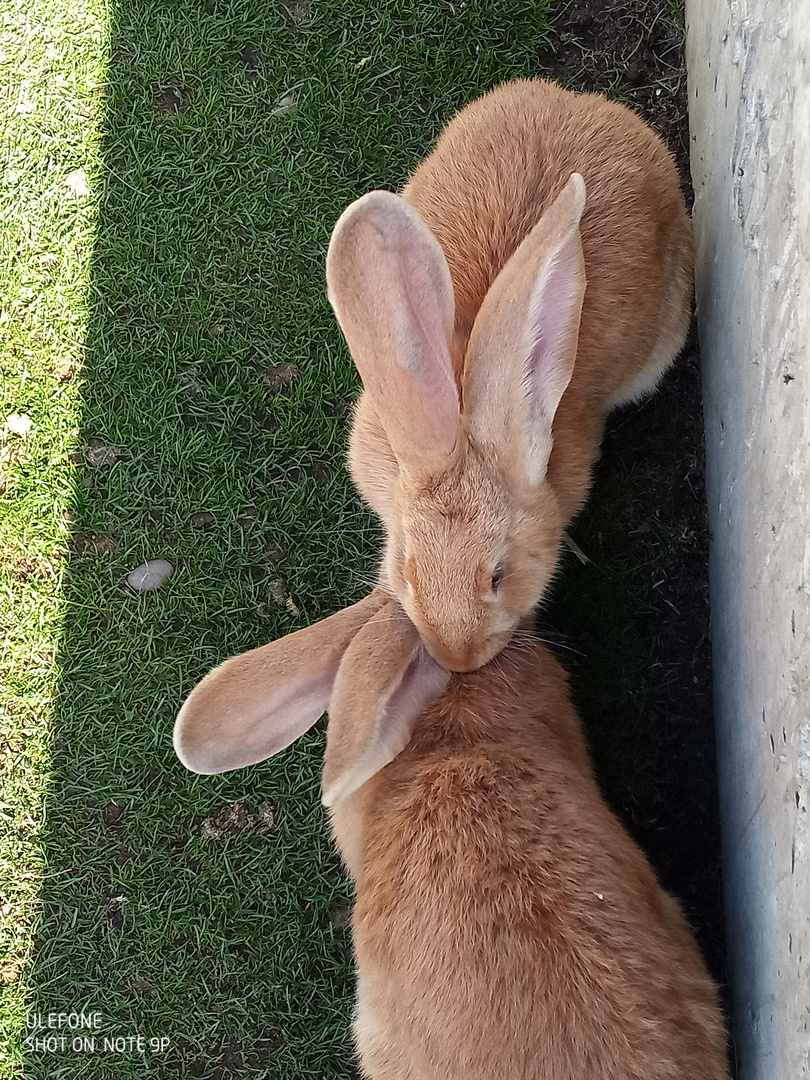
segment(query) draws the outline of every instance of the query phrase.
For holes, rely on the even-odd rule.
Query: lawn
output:
[[[324,725],[270,763],[218,778],[191,777],[174,758],[170,730],[183,697],[206,671],[224,658],[305,625],[362,596],[373,576],[380,530],[354,494],[344,467],[348,414],[358,381],[326,300],[323,267],[330,230],[346,203],[371,188],[400,186],[455,109],[501,80],[551,71],[576,85],[598,85],[626,101],[641,90],[671,118],[681,78],[677,51],[653,78],[630,68],[643,40],[678,42],[677,20],[663,4],[641,3],[622,58],[606,62],[587,25],[572,35],[564,7],[504,0],[416,2],[197,0],[183,5],[155,0],[31,0],[24,15],[12,0],[0,0],[4,170],[0,206],[0,602],[3,647],[0,667],[0,1078],[279,1077],[287,1080],[354,1077],[349,1038],[352,974],[347,912],[352,893],[331,846],[317,792]],[[669,380],[664,397],[618,419],[609,438],[595,498],[573,534],[590,562],[571,556],[543,620],[573,674],[609,796],[642,841],[678,852],[661,808],[669,781],[655,763],[690,738],[712,766],[704,605],[699,582],[684,599],[696,614],[686,626],[672,625],[671,577],[704,556],[698,385],[693,359]],[[714,834],[701,858],[662,856],[656,864],[666,883],[690,898],[715,953],[718,886],[700,913],[702,879],[717,877]],[[26,1027],[26,1015],[99,1012],[94,1049],[41,1043],[66,1031]],[[134,592],[125,575],[148,558],[168,559],[174,574],[155,592]],[[674,687],[666,634],[685,652]],[[638,454],[633,435],[646,427],[655,452]],[[697,703],[700,718],[687,730],[676,722]],[[672,502],[685,474],[698,491]],[[667,716],[657,728],[646,724],[650,710]],[[649,732],[668,732],[656,749]]]

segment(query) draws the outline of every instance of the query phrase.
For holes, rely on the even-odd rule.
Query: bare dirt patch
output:
[[[559,655],[572,674],[572,685],[592,741],[601,780],[609,800],[651,860],[663,883],[684,902],[713,975],[722,982],[726,979],[719,816],[714,741],[708,571],[709,534],[705,501],[702,401],[698,342],[693,332],[683,353],[655,395],[645,403],[625,408],[609,420],[591,499],[572,530],[573,538],[597,564],[607,566],[618,560],[639,569],[584,600],[576,595],[582,579],[597,580],[598,570],[570,565],[547,617],[551,635],[561,629],[567,647]],[[662,136],[676,160],[687,205],[692,203],[682,21],[663,0],[576,0],[554,17],[547,45],[539,54],[536,74],[580,91],[598,91],[633,108]],[[611,678],[589,659],[599,652],[621,657],[630,639],[640,656],[644,687],[631,690],[620,707],[605,709],[599,691]],[[625,482],[641,466],[643,481]],[[633,607],[632,626],[624,625],[627,607]],[[623,778],[628,752],[635,764]]]
[[[254,814],[251,810],[247,800],[239,799],[218,809],[213,815],[202,822],[200,829],[201,834],[208,839],[218,840],[227,835],[241,834],[253,832],[258,835],[264,835],[270,832],[273,826],[274,816],[273,804],[268,801],[261,803]]]

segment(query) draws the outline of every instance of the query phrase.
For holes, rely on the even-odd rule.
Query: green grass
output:
[[[234,2],[57,5],[40,0],[5,27],[4,139],[10,163],[4,194],[2,416],[23,412],[34,421],[30,436],[4,438],[9,483],[3,497],[3,901],[2,1076],[56,1077],[211,1075],[350,1076],[349,1023],[352,974],[344,913],[350,890],[327,836],[317,792],[323,733],[316,732],[267,766],[220,778],[192,778],[175,760],[169,738],[184,693],[217,661],[316,619],[362,594],[373,569],[379,530],[353,494],[343,464],[349,402],[358,384],[326,301],[322,263],[331,227],[346,203],[372,186],[401,184],[449,116],[464,102],[504,78],[528,74],[544,28],[543,9],[512,3],[441,5],[313,3],[309,10]],[[170,1036],[166,1053],[23,1053],[24,1013],[100,1010],[103,1035]],[[274,805],[274,827],[206,838],[201,823],[238,799]],[[136,595],[124,583],[125,573],[150,556],[170,559],[176,573],[157,593]],[[298,375],[279,390],[265,384],[268,367],[295,364]],[[64,179],[83,168],[89,193],[73,196]],[[97,465],[99,446],[114,447],[113,462]]]
[[[314,621],[362,595],[373,572],[380,530],[353,493],[344,466],[348,410],[358,382],[326,300],[323,265],[330,230],[346,203],[374,186],[396,187],[405,179],[455,109],[503,79],[539,73],[535,57],[549,41],[546,7],[509,0],[362,4],[355,0],[274,5],[244,0],[200,0],[184,5],[156,0],[31,0],[23,17],[11,0],[2,0],[4,97],[0,110],[6,167],[0,205],[0,426],[12,412],[32,418],[29,436],[0,434],[0,600],[4,628],[0,692],[0,1033],[0,1078],[209,1077],[350,1078],[351,957],[345,913],[351,890],[329,841],[317,793],[323,738],[321,727],[266,765],[222,777],[193,777],[175,760],[170,739],[175,712],[195,681],[222,659]],[[575,621],[611,607],[615,590],[593,599],[606,580],[637,595],[622,616],[622,659],[603,657],[604,706],[643,690],[645,653],[635,620],[647,601],[635,566],[621,555],[556,602]],[[25,1012],[100,1011],[100,1037],[143,1035],[145,1052],[25,1052]],[[157,556],[174,564],[173,578],[157,592],[137,595],[124,584],[127,571]],[[212,839],[203,824],[246,799],[246,828]],[[275,364],[295,364],[294,377],[279,388],[264,377]],[[65,179],[83,169],[88,194],[72,194]],[[272,804],[273,827],[262,829],[259,807]],[[153,1053],[147,1040],[168,1036],[169,1049]]]
[[[89,322],[87,287],[99,210],[93,198],[74,197],[64,180],[82,166],[95,178],[99,153],[107,36],[103,7],[90,0],[72,4],[69,12],[32,2],[24,15],[19,5],[6,4],[0,39],[0,63],[5,92],[0,113],[4,164],[0,216],[0,264],[3,268],[0,304],[0,595],[2,646],[0,691],[0,1034],[14,1039],[31,998],[33,932],[39,920],[42,878],[58,870],[51,857],[52,828],[50,822],[53,737],[57,726],[56,695],[66,689],[55,656],[69,611],[62,588],[65,547],[70,532],[65,516],[74,495],[68,455],[75,443],[81,408],[76,372],[82,363]],[[21,1050],[0,1040],[0,1075],[12,1075]],[[9,432],[4,421],[13,413],[28,415],[33,424],[27,438]]]

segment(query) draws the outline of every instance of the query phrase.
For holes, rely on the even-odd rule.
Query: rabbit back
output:
[[[656,133],[629,109],[595,94],[576,94],[546,80],[520,80],[502,85],[462,109],[444,129],[432,153],[419,165],[402,194],[426,223],[444,251],[453,284],[456,310],[451,352],[457,380],[461,386],[467,345],[475,318],[495,277],[574,172],[583,176],[588,195],[580,226],[587,282],[574,373],[553,420],[554,447],[547,472],[566,519],[575,515],[586,496],[607,410],[652,390],[684,344],[690,320],[694,258],[691,222],[685,210],[674,160]]]
[[[580,349],[577,360],[581,391],[607,401],[648,363],[659,339],[684,335],[689,313],[693,266],[691,223],[685,210],[674,161],[662,141],[634,112],[597,94],[577,94],[543,80],[519,80],[497,87],[461,110],[445,127],[432,153],[418,166],[402,193],[440,243],[450,270],[456,306],[454,359],[461,364],[474,319],[495,277],[574,172],[583,176],[588,194],[580,225],[588,283],[580,327]]]

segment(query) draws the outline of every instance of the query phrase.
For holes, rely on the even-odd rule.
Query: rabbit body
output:
[[[562,532],[586,499],[607,411],[652,389],[685,342],[690,317],[694,245],[673,159],[657,135],[633,112],[596,94],[575,94],[547,81],[525,80],[503,84],[467,106],[450,121],[399,197],[378,191],[353,203],[336,226],[326,266],[330,297],[364,382],[350,438],[349,467],[358,490],[386,527],[386,547],[379,584],[405,608],[434,657],[447,669],[461,671],[481,666],[504,645],[520,618],[537,604],[556,568]],[[565,214],[556,203],[578,173],[587,194],[570,193]],[[546,238],[531,239],[553,215]],[[493,580],[503,581],[496,597],[487,594]]]
[[[563,671],[547,648],[524,630],[492,662],[471,673],[449,675],[426,652],[417,630],[396,602],[377,589],[364,599],[308,627],[225,662],[206,676],[186,699],[175,722],[174,745],[182,761],[195,772],[214,774],[265,760],[311,728],[328,705],[329,715],[321,790],[339,848],[357,887],[352,927],[359,976],[355,1043],[367,1080],[727,1080],[724,1030],[714,988],[678,904],[659,887],[650,865],[601,799]]]
[[[370,1080],[720,1080],[727,1077],[725,1033],[715,991],[678,903],[661,889],[646,859],[604,803],[597,788],[580,725],[569,700],[565,675],[546,647],[538,643],[511,645],[484,669],[454,677],[444,695],[421,714],[408,746],[393,762],[331,810],[335,838],[357,887],[352,927],[359,973],[355,1038],[363,1073]]]
[[[463,362],[473,322],[495,277],[574,172],[584,177],[587,199],[580,226],[587,282],[574,373],[554,422],[555,447],[569,420],[576,428],[584,417],[599,417],[607,409],[652,389],[683,344],[689,325],[694,260],[691,223],[683,204],[673,159],[662,141],[634,112],[597,94],[576,94],[550,82],[525,80],[507,83],[467,106],[447,125],[431,155],[421,163],[401,194],[417,211],[442,246],[454,286],[455,320],[451,351],[458,384],[462,386]],[[570,413],[575,399],[580,408]]]
[[[463,393],[464,362],[473,324],[493,280],[575,171],[583,177],[588,195],[580,226],[587,281],[573,375],[553,420],[553,447],[547,472],[565,525],[577,513],[586,498],[606,412],[651,390],[684,345],[690,321],[694,260],[692,226],[684,206],[674,162],[662,141],[634,112],[597,94],[576,94],[548,81],[520,80],[500,86],[465,107],[448,123],[431,154],[419,165],[401,196],[416,210],[442,248],[453,284],[455,316],[450,348],[457,385]],[[382,485],[391,486],[396,472],[388,440],[367,394],[359,402],[348,460],[354,481],[373,507],[381,478],[369,476],[380,464],[387,474]]]

